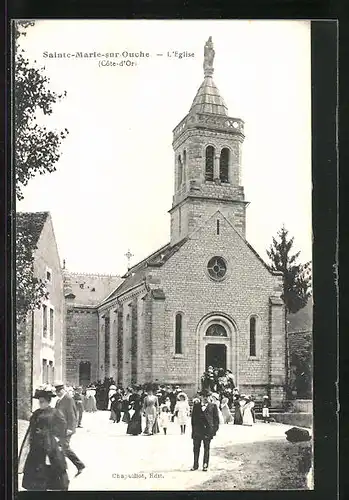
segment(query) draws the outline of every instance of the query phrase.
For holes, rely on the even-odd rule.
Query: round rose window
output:
[[[207,267],[208,271],[208,272],[211,278],[215,280],[219,280],[223,279],[227,271],[227,266],[225,260],[221,257],[214,257],[209,260]]]

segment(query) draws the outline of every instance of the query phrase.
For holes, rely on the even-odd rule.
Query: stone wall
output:
[[[192,231],[201,222],[200,217],[207,217],[219,207],[244,235],[245,231],[245,218],[244,191],[241,185],[241,161],[242,137],[233,133],[207,129],[203,130],[189,130],[174,142],[175,155],[175,179],[178,179],[178,163],[177,159],[179,154],[183,157],[184,150],[186,154],[186,174],[183,178],[183,183],[175,186],[175,193],[173,199],[173,208],[171,212],[171,243],[173,244]],[[219,158],[222,148],[228,148],[230,152],[229,169],[229,183],[216,182],[219,178]],[[213,181],[205,181],[206,147],[209,145],[213,146],[215,150]],[[199,198],[194,200],[187,196]]]
[[[79,385],[79,366],[80,362],[90,362],[91,366],[91,381],[96,381],[98,377],[98,366],[97,362],[98,344],[98,317],[97,310],[93,308],[81,307],[74,307],[67,305],[66,332],[67,355],[66,358],[66,382],[72,385]]]

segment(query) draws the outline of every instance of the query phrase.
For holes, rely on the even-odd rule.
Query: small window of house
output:
[[[43,337],[47,337],[47,328],[48,324],[47,311],[47,307],[48,306],[44,305],[42,307],[42,315],[43,333]]]
[[[53,340],[54,336],[54,311],[51,307],[50,309],[50,340]]]

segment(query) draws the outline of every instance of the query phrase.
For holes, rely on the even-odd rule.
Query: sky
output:
[[[312,244],[311,207],[311,65],[309,21],[169,20],[40,20],[27,30],[27,37],[22,37],[21,45],[32,64],[43,68],[50,81],[50,89],[58,93],[67,92],[66,98],[56,104],[50,117],[38,116],[38,121],[53,129],[69,129],[69,135],[63,142],[56,172],[36,177],[23,190],[24,200],[17,203],[17,211],[49,211],[52,216],[60,257],[70,271],[107,274],[123,274],[127,268],[126,252],[131,249],[132,265],[168,242],[170,237],[170,214],[174,185],[174,155],[172,147],[172,131],[187,113],[203,78],[203,51],[206,40],[212,35],[215,52],[213,79],[228,107],[229,116],[243,119],[245,123],[245,139],[242,152],[242,182],[249,205],[247,209],[246,238],[266,261],[266,250],[283,223],[295,239],[295,250],[301,250],[300,261],[311,260]],[[95,52],[121,54],[118,58],[45,57],[45,53]],[[105,66],[106,61],[132,61],[133,66]],[[175,53],[194,53],[193,57],[175,57]],[[151,55],[137,58],[128,54],[142,52]]]

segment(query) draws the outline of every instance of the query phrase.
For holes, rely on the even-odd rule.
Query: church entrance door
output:
[[[80,362],[79,367],[79,385],[85,387],[91,382],[91,366],[90,362]]]
[[[227,367],[227,346],[224,344],[206,344],[205,362],[206,370],[210,366],[217,368],[223,368],[225,371]]]

